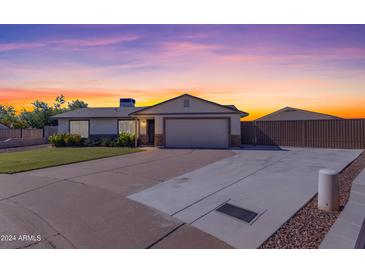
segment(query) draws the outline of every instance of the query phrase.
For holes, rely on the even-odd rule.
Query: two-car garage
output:
[[[165,118],[164,122],[165,136],[165,147],[176,148],[229,148],[230,124],[230,118]]]

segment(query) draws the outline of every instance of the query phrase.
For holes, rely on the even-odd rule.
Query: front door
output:
[[[147,120],[147,132],[148,144],[152,145],[154,144],[154,140],[155,130],[154,131],[155,125],[154,120]]]

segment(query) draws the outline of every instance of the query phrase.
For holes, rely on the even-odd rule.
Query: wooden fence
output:
[[[41,139],[49,136],[47,136],[48,132],[52,132],[52,129],[45,131],[42,129],[0,129],[0,141],[3,140],[16,138],[19,139]]]
[[[365,119],[339,119],[337,120],[320,120],[288,121],[267,121],[241,122],[241,140],[242,144],[259,145],[269,145],[285,146],[308,147],[331,148],[351,148],[356,149],[361,148],[365,148]]]
[[[57,134],[58,130],[58,127],[56,126],[45,126],[43,130],[43,135],[46,139],[47,138],[52,135]]]

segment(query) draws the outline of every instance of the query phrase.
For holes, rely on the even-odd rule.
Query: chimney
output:
[[[131,98],[120,98],[120,107],[135,107],[135,99]]]

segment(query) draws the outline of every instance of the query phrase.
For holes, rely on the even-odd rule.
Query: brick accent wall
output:
[[[241,136],[239,135],[231,135],[231,147],[240,147],[241,145]]]
[[[154,141],[154,145],[157,146],[164,146],[164,135],[162,134],[155,134]]]
[[[139,135],[138,142],[139,145],[147,145],[148,141],[147,135]]]

